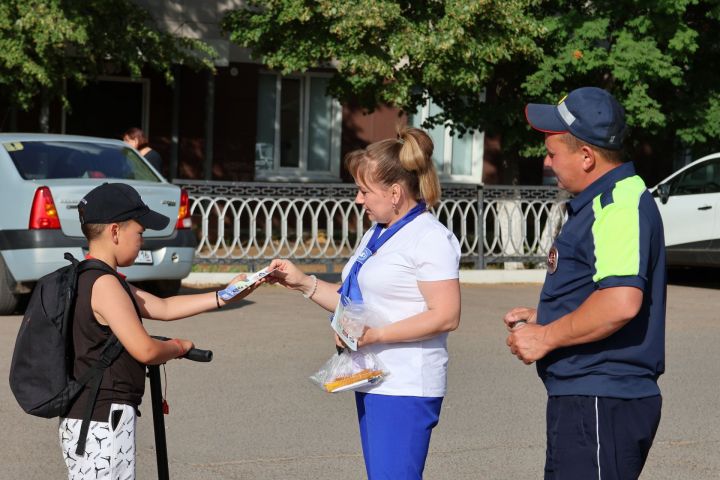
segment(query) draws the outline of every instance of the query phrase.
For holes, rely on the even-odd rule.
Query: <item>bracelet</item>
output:
[[[309,293],[307,294],[303,293],[303,297],[310,300],[315,293],[317,289],[318,284],[318,280],[316,276],[314,275],[310,275],[310,276],[313,280],[313,285]]]
[[[219,295],[218,291],[215,291],[215,295],[217,307],[217,309],[221,309],[223,307],[220,304],[219,299]]]

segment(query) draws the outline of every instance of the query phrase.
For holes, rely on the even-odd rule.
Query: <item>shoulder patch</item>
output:
[[[619,181],[612,190],[597,196],[593,202],[594,220],[592,230],[595,247],[595,274],[592,279],[597,282],[605,278],[613,276],[630,276],[638,274],[640,266],[640,245],[639,204],[641,196],[647,190],[643,181],[638,175]]]

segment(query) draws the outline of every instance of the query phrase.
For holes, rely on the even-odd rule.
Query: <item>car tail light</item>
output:
[[[176,229],[187,229],[192,227],[192,221],[190,213],[190,207],[189,196],[187,192],[183,189],[181,189],[181,193],[179,210],[176,225]]]
[[[60,229],[60,223],[57,210],[49,188],[47,187],[41,187],[36,190],[33,201],[29,223],[29,229]]]

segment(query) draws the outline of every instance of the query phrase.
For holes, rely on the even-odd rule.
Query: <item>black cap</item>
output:
[[[556,105],[542,104],[528,104],[525,111],[527,120],[534,129],[547,133],[562,133],[569,132],[574,136],[592,145],[612,150],[621,150],[623,140],[627,132],[624,110],[613,96],[605,90],[594,87],[583,87],[572,91]]]
[[[134,220],[147,229],[156,230],[163,230],[171,220],[166,216],[152,210],[144,203],[136,190],[129,185],[121,183],[105,183],[90,191],[78,204],[80,224],[104,224],[117,223],[129,220]]]

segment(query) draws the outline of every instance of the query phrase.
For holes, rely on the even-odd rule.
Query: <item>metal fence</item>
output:
[[[288,184],[245,182],[220,182],[175,180],[176,184],[187,190],[190,197],[190,208],[198,240],[195,260],[199,263],[240,263],[255,266],[277,257],[288,257],[300,262],[326,264],[329,270],[335,264],[344,263],[353,253],[370,224],[361,207],[355,204],[356,186],[351,184]],[[542,262],[564,220],[566,196],[555,187],[487,186],[447,184],[443,186],[443,199],[432,211],[454,234],[460,242],[463,262],[481,269],[492,263],[520,262],[524,264]]]

